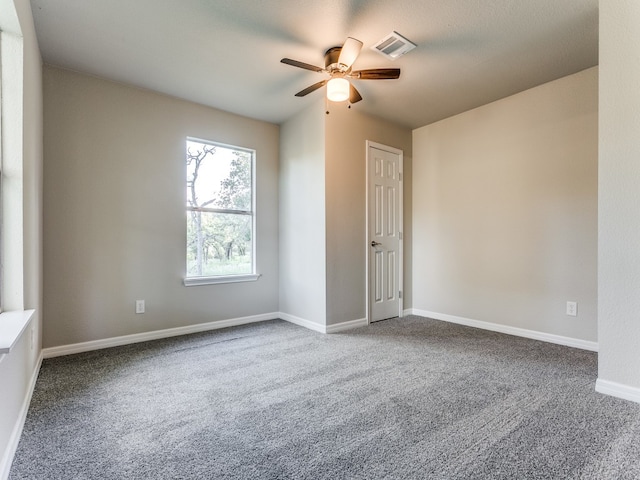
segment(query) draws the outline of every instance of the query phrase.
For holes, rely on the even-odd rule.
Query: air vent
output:
[[[416,45],[398,33],[394,31],[392,33],[386,36],[380,41],[378,43],[371,47],[371,49],[376,51],[382,55],[393,60],[405,54],[416,47]]]

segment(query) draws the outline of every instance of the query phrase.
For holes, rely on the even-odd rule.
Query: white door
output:
[[[401,316],[402,306],[402,177],[403,151],[371,142],[367,142],[368,202],[369,300],[370,322]]]

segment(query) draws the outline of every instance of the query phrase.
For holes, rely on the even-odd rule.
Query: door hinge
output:
[[[402,291],[399,291],[399,299],[402,299]]]
[[[401,173],[399,173],[399,181],[402,181],[403,174]]]
[[[399,232],[399,240],[403,240],[403,233],[401,232]]]

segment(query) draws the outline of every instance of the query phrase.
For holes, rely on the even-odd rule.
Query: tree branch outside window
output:
[[[187,260],[187,277],[196,277],[254,274],[254,252],[253,173],[254,151],[187,138],[186,158]]]

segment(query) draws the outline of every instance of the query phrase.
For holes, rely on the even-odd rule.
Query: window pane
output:
[[[252,217],[248,215],[187,211],[187,277],[249,274],[253,273],[252,258],[252,240],[251,236],[252,224]]]
[[[221,209],[250,211],[252,204],[252,156],[250,152],[200,142],[193,140],[187,140],[187,206],[217,208]]]

